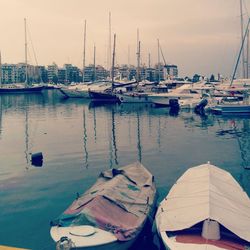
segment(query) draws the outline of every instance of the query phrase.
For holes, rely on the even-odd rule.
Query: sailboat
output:
[[[25,35],[25,76],[26,74],[25,84],[2,84],[2,79],[0,81],[0,94],[17,94],[34,93],[41,92],[45,86],[39,85],[36,86],[29,84],[28,77],[28,73],[27,54],[27,43],[26,24],[26,19],[24,19]],[[1,60],[1,54],[0,57],[0,72],[2,73]],[[0,74],[0,78],[2,78],[2,75],[3,74]]]
[[[111,88],[109,88],[103,91],[89,91],[89,95],[92,101],[96,102],[107,103],[117,103],[121,101],[119,99],[113,91],[115,87],[114,80],[114,71],[115,53],[116,35],[115,33],[114,35],[114,39],[113,54],[112,63],[112,67],[111,78],[112,76]]]
[[[250,19],[248,19],[248,21],[247,25],[240,49],[235,67],[233,73],[232,77],[231,82],[227,91],[231,91],[233,92],[239,90],[241,90],[243,94],[243,101],[241,102],[223,103],[210,107],[210,110],[215,113],[224,114],[239,114],[250,113],[250,105],[249,88],[235,88],[232,86],[241,55],[243,53],[244,47],[244,43],[246,39],[248,32],[249,25],[250,21]]]

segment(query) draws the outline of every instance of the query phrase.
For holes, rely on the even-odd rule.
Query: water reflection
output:
[[[84,166],[84,167],[88,168],[88,157],[87,142],[87,134],[86,123],[86,119],[85,108],[83,108],[83,136],[84,134],[83,138],[84,152],[85,157]]]
[[[246,169],[250,169],[250,139],[249,141],[250,135],[250,117],[246,118],[239,117],[235,118],[231,117],[219,117],[221,118],[217,118],[218,126],[219,124],[219,129],[216,133],[216,135],[222,137],[226,139],[228,139],[232,138],[236,140],[239,148],[240,155],[242,160],[241,162],[241,166]]]
[[[137,112],[137,143],[138,157],[138,161],[141,162],[142,162],[142,149],[141,142],[141,138],[140,131],[141,133],[140,123],[140,119],[139,112]]]
[[[114,160],[116,165],[118,165],[117,152],[118,152],[116,140],[116,135],[115,128],[116,130],[115,119],[115,112],[113,108],[112,109],[111,113],[112,129],[112,146],[113,146],[112,150],[114,153]]]

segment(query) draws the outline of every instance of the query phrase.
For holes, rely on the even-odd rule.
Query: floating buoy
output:
[[[31,164],[35,166],[41,167],[43,164],[43,156],[42,152],[36,152],[38,153],[31,154]]]

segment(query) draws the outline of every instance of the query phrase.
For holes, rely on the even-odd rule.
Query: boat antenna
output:
[[[112,92],[114,88],[114,71],[115,57],[115,53],[116,39],[116,34],[114,34],[114,38],[113,51],[112,66],[112,73],[111,71],[112,75],[111,73],[112,79]]]
[[[28,71],[27,56],[27,39],[26,24],[26,18],[24,18],[24,24],[25,38],[25,70],[26,76],[25,83],[28,84]]]
[[[240,50],[238,56],[237,60],[233,73],[232,78],[230,83],[230,87],[231,87],[235,76],[236,72],[239,62],[240,58],[244,45],[245,40],[247,36],[249,24],[250,23],[250,19],[249,17],[246,29],[242,42]]]
[[[86,49],[86,19],[84,22],[84,43],[83,58],[83,67],[82,80],[84,84],[85,78],[85,63]]]

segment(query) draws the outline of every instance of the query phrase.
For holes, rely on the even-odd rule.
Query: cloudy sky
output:
[[[107,52],[109,32],[109,11],[111,14],[112,34],[116,32],[116,60],[117,64],[130,63],[136,65],[136,52],[137,30],[138,29],[141,43],[142,63],[148,64],[148,56],[150,52],[152,65],[157,62],[157,39],[159,39],[164,56],[167,63],[177,64],[181,76],[187,75],[192,76],[195,72],[207,75],[220,73],[226,76],[231,76],[240,44],[240,0],[94,0],[0,0],[0,8],[1,12],[0,19],[0,48],[2,55],[2,63],[16,63],[24,61],[24,18],[27,18],[28,33],[29,63],[36,65],[32,45],[39,65],[46,65],[56,62],[60,67],[65,63],[71,63],[82,68],[83,54],[84,19],[87,23],[86,64],[93,62],[93,47],[96,46],[96,63],[107,66]],[[247,20],[247,9],[250,5],[250,0],[244,0],[244,19]]]

